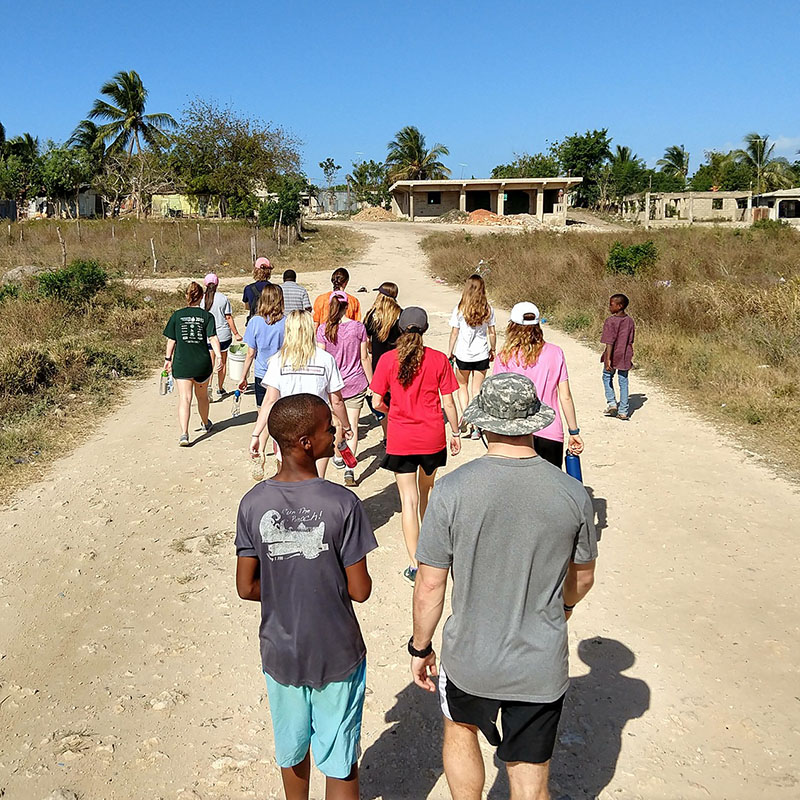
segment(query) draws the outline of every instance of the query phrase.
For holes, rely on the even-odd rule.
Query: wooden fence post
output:
[[[157,271],[157,266],[158,262],[154,246],[154,239],[150,237],[150,242],[152,258],[153,266],[153,273],[155,274]]]
[[[202,249],[201,238],[200,224],[199,221],[196,225],[197,235],[198,245],[198,249]]]
[[[257,252],[255,240],[255,236],[251,236],[250,240],[251,262],[254,267],[257,256]]]
[[[111,228],[111,232],[112,240],[116,239],[115,238],[115,227],[114,223],[112,223]]]
[[[76,226],[78,239],[79,243],[82,242],[81,227],[80,219],[79,217],[76,221]]]
[[[66,246],[60,229],[57,225],[56,229],[59,243],[60,243],[62,254],[62,267],[65,268],[67,261],[67,255]]]
[[[281,252],[281,244],[282,222],[283,211],[282,208],[279,215],[278,226],[278,236],[277,240],[278,248],[278,254],[282,253]]]

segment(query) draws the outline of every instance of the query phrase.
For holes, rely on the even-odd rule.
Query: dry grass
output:
[[[793,231],[687,230],[570,235],[541,232],[519,235],[434,234],[423,241],[433,272],[457,284],[473,271],[481,258],[489,263],[488,284],[494,299],[508,306],[523,299],[535,301],[553,324],[597,342],[610,294],[623,291],[631,300],[630,312],[637,322],[636,364],[678,396],[719,420],[731,424],[748,438],[753,448],[777,457],[792,469],[800,467],[800,278],[800,235]],[[660,254],[656,266],[638,278],[608,274],[604,266],[613,241],[630,243],[654,240]]]
[[[0,275],[16,266],[31,265],[54,268],[61,265],[62,256],[56,228],[60,228],[67,250],[68,261],[75,259],[94,259],[113,274],[131,276],[154,276],[150,240],[155,248],[159,275],[189,275],[212,271],[227,277],[251,273],[251,236],[258,236],[257,252],[274,262],[276,271],[289,268],[299,271],[334,268],[344,259],[350,259],[364,247],[365,236],[349,229],[328,227],[315,230],[313,224],[306,225],[301,242],[292,237],[292,245],[287,248],[284,230],[280,255],[271,230],[257,229],[248,223],[235,221],[153,220],[118,219],[107,220],[37,220],[16,224],[4,224],[0,230]],[[200,229],[199,244],[197,230],[198,224]]]

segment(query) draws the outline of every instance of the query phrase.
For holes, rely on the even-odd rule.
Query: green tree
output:
[[[685,149],[683,145],[674,145],[666,148],[663,157],[656,162],[661,171],[668,175],[682,178],[684,185],[687,178],[689,170],[690,155]]]
[[[342,168],[337,164],[333,158],[329,157],[319,163],[319,166],[322,170],[326,180],[330,209],[333,209],[336,189],[334,185],[337,172]]]
[[[390,181],[405,180],[440,180],[450,177],[450,171],[439,158],[450,155],[448,148],[438,142],[428,151],[424,135],[414,126],[409,125],[402,128],[387,145],[388,151],[386,162]]]
[[[196,98],[183,111],[179,128],[173,139],[174,143],[169,156],[176,178],[189,194],[216,198],[219,202],[221,213],[226,216],[228,204],[232,201],[237,208],[259,189],[272,189],[280,176],[300,173],[299,141],[279,127],[257,120],[240,116],[229,107],[221,107],[212,101]]]
[[[769,143],[769,135],[762,136],[757,133],[749,133],[744,138],[745,148],[734,151],[733,156],[736,161],[748,165],[755,173],[755,191],[758,195],[763,192],[791,186],[793,177],[790,164],[787,159],[780,157],[773,157],[775,143]]]
[[[0,159],[5,155],[6,135],[5,129],[2,123],[0,123]]]
[[[88,115],[90,120],[99,119],[107,120],[98,131],[104,142],[111,141],[107,148],[111,152],[127,150],[129,157],[133,152],[134,144],[138,153],[142,153],[142,140],[152,148],[160,148],[166,146],[169,140],[166,132],[177,127],[173,116],[165,113],[145,114],[145,110],[148,93],[136,71],[119,71],[111,80],[102,85],[99,93],[109,99],[96,99]]]
[[[39,140],[28,133],[10,139],[6,139],[3,151],[0,155],[0,195],[10,198],[15,201],[18,219],[27,198],[33,196],[41,190],[41,161],[39,151]]]
[[[607,129],[588,131],[580,136],[577,132],[554,145],[554,152],[558,157],[563,173],[583,177],[583,182],[575,191],[575,204],[583,206],[591,205],[597,202],[599,193],[598,182],[602,165],[610,155],[610,139]]]
[[[95,174],[98,171],[105,152],[105,144],[98,125],[91,120],[84,119],[75,128],[67,142],[67,146],[71,148],[84,150],[90,158],[93,168]]]
[[[609,187],[607,191],[609,202],[619,207],[625,196],[638,192],[645,188],[644,183],[647,171],[644,161],[639,158],[628,146],[617,146],[615,152],[611,154],[608,161],[607,170],[601,168],[601,177],[598,184],[602,197],[603,179],[607,179]]]
[[[494,167],[490,176],[495,179],[510,178],[532,178],[553,177],[560,174],[560,166],[557,158],[552,152],[548,154],[540,152],[534,154],[524,153],[514,154],[514,159],[508,164],[501,164]]]
[[[57,201],[59,208],[59,217],[65,202],[74,198],[76,213],[80,217],[79,196],[81,186],[92,180],[93,166],[88,153],[81,148],[69,149],[65,147],[56,147],[48,150],[42,157],[41,172],[42,184],[48,198]],[[68,202],[66,206],[68,215],[73,216]]]
[[[753,188],[755,181],[755,170],[748,164],[735,158],[733,152],[705,151],[705,162],[700,166],[692,177],[690,184],[690,188],[695,191],[746,191]]]
[[[346,176],[347,185],[354,194],[358,202],[364,202],[371,206],[386,206],[389,201],[388,171],[384,164],[371,160],[367,161],[354,162],[352,172]]]

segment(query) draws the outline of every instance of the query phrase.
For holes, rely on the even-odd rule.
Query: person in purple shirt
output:
[[[368,387],[373,375],[372,362],[368,347],[368,335],[364,325],[347,317],[348,297],[344,291],[334,291],[331,295],[328,319],[317,328],[316,337],[318,344],[333,356],[344,382],[342,395],[354,436],[347,442],[354,455],[357,451],[358,439],[358,423],[365,401]],[[343,479],[346,486],[356,486],[354,470],[347,468]],[[345,467],[344,462],[336,454],[333,460],[334,465],[340,469]],[[342,438],[342,434],[337,425],[337,446]]]
[[[632,366],[635,325],[633,319],[625,312],[630,302],[625,294],[613,294],[609,300],[609,308],[610,316],[605,320],[600,341],[606,346],[600,360],[604,364],[603,381],[607,405],[604,415],[615,416],[619,419],[627,421],[629,417],[629,391],[628,372]],[[619,390],[619,403],[617,403],[613,381],[615,371],[618,376]]]

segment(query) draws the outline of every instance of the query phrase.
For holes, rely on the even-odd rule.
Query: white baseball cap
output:
[[[528,302],[522,302],[514,305],[511,311],[510,317],[511,321],[517,324],[529,326],[535,325],[540,323],[540,313],[538,308],[535,304]],[[525,315],[533,315],[533,318],[525,319]]]

